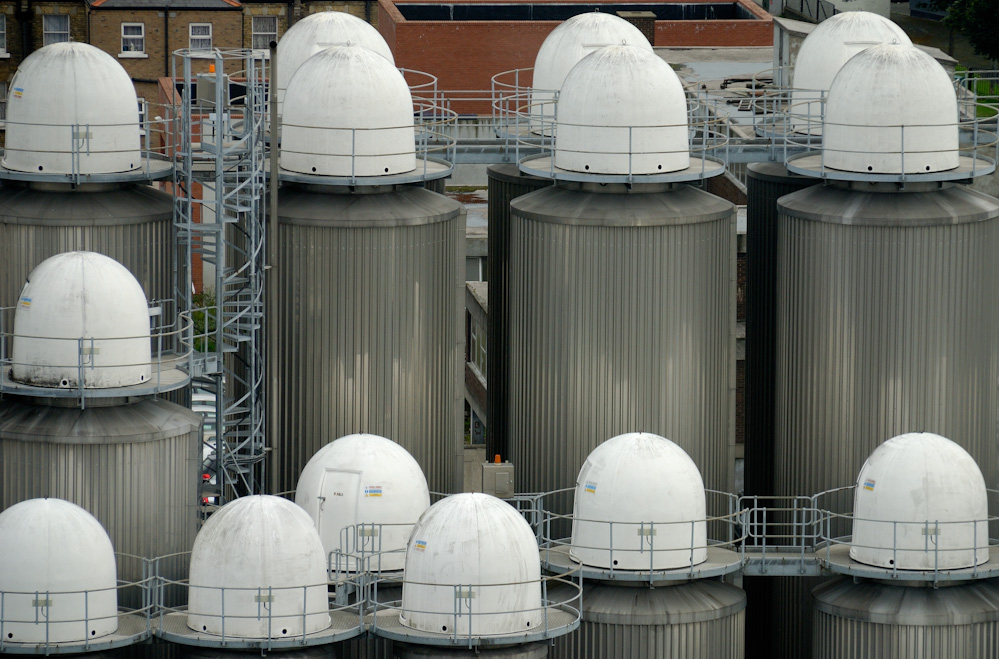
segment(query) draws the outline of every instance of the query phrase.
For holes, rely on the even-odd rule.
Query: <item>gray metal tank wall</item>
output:
[[[200,476],[201,415],[167,401],[148,399],[110,406],[97,406],[97,401],[89,401],[87,409],[36,404],[9,395],[0,402],[0,510],[27,499],[53,496],[78,504],[96,517],[109,533],[115,552],[150,558],[191,551],[198,526],[197,488]],[[179,559],[166,566],[163,576],[172,579],[187,578],[187,560]],[[138,581],[142,578],[141,562],[130,560],[118,570],[126,573],[127,580]]]
[[[551,655],[555,659],[605,659],[613,657],[653,659],[742,659],[745,655],[745,619],[746,595],[741,589],[717,580],[702,580],[685,584],[650,588],[644,585],[633,587],[584,583],[582,621],[578,630],[556,640]]]
[[[464,213],[460,203],[422,188],[404,187],[355,194],[287,185],[281,188],[279,203],[279,297],[267,314],[279,324],[278,363],[269,367],[279,369],[278,431],[269,467],[273,493],[294,490],[303,467],[316,451],[342,435],[361,432],[383,435],[405,447],[423,468],[432,491],[451,493],[460,490],[463,409]]]
[[[777,275],[777,346],[775,380],[775,494],[812,494],[853,483],[866,459],[885,440],[908,431],[931,431],[952,439],[968,450],[981,467],[987,484],[999,481],[999,457],[995,440],[999,367],[999,317],[993,301],[999,292],[999,200],[957,185],[923,191],[897,192],[891,184],[877,192],[866,182],[854,187],[837,185],[812,187],[780,198]],[[784,578],[773,589],[781,611],[773,615],[785,632],[777,657],[807,657],[811,647],[807,584]]]
[[[508,287],[509,278],[510,202],[518,197],[553,184],[554,180],[522,174],[516,164],[489,165],[487,169],[488,184],[487,237],[489,311],[487,321],[487,416],[486,455],[490,457],[499,454],[506,457],[508,449],[507,433],[509,340],[508,327],[509,306]]]
[[[993,579],[938,588],[926,587],[908,587],[871,582],[853,583],[852,579],[840,578],[814,589],[813,659],[935,659],[940,657],[981,658],[999,656],[999,586]]]
[[[66,186],[24,185],[5,181],[0,188],[0,307],[14,306],[26,278],[33,268],[48,257],[67,251],[84,250],[102,253],[122,263],[138,280],[149,299],[175,299],[174,267],[175,253],[172,230],[173,202],[171,195],[146,185],[89,184],[74,192]]]
[[[734,207],[727,201],[686,185],[631,192],[621,185],[571,187],[560,184],[519,197],[511,202],[509,436],[511,458],[517,468],[518,492],[540,492],[571,487],[588,454],[602,442],[623,432],[644,431],[666,436],[684,449],[698,466],[707,488],[731,491],[734,477],[734,394],[735,230]],[[556,506],[568,513],[569,497]]]

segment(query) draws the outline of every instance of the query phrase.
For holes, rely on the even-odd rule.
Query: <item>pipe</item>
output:
[[[280,388],[280,370],[278,366],[279,325],[276,309],[278,290],[278,194],[279,183],[278,94],[277,87],[278,55],[276,40],[269,43],[270,51],[269,95],[270,109],[270,157],[269,205],[268,218],[265,236],[266,243],[267,265],[265,269],[265,312],[264,316],[265,368],[267,376],[267,384],[265,388],[266,416],[266,445],[274,447],[278,433],[278,392]]]

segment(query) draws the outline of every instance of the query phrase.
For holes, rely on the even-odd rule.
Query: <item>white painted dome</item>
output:
[[[313,519],[327,554],[341,548],[341,530],[359,524],[376,525],[357,541],[372,543],[365,547],[342,547],[345,551],[370,554],[374,550],[382,553],[372,564],[383,570],[398,570],[404,567],[406,544],[413,526],[430,504],[427,481],[418,463],[403,447],[386,438],[369,434],[352,434],[335,440],[315,453],[303,470],[299,479],[295,500]],[[349,559],[344,565],[345,569],[356,570],[356,561]]]
[[[328,612],[326,559],[322,544],[310,518],[302,509],[286,499],[268,495],[254,495],[240,498],[226,505],[209,518],[197,535],[191,555],[188,626],[198,632],[222,635],[224,590],[225,636],[245,638],[279,638],[301,636],[304,623],[305,633],[314,633],[330,627],[331,622]],[[258,617],[261,595],[268,598],[271,617]]]
[[[633,46],[606,46],[587,56],[574,66],[563,83],[559,99],[556,141],[555,166],[566,170],[596,174],[661,174],[685,169],[689,163],[686,95],[679,79],[667,63],[649,50]]]
[[[0,514],[0,590],[4,594],[4,642],[29,644],[97,640],[117,631],[117,576],[114,552],[110,539],[98,520],[81,507],[58,498],[27,500],[9,507]],[[49,599],[49,608],[35,608],[34,600]],[[90,619],[85,629],[83,619]]]
[[[94,174],[130,171],[141,166],[138,104],[134,87],[128,74],[112,56],[91,45],[75,42],[64,42],[42,47],[23,60],[9,86],[6,141],[3,164],[7,169],[44,174]]]
[[[355,45],[372,50],[394,64],[393,54],[384,39],[374,27],[361,19],[344,12],[336,11],[326,11],[312,14],[295,23],[281,38],[278,45],[278,64],[277,79],[279,103],[283,103],[288,84],[293,75],[304,62],[319,51],[332,46]]]
[[[572,17],[562,23],[549,34],[540,48],[534,63],[532,103],[537,104],[554,99],[571,69],[587,55],[602,47],[609,45],[631,45],[653,52],[652,47],[644,35],[632,24],[615,15],[599,12],[587,12]],[[537,118],[554,119],[554,106],[546,105],[543,109],[539,106],[532,107],[531,114]]]
[[[69,388],[79,388],[79,363],[83,360],[84,387],[89,388],[107,388],[138,384],[149,381],[151,376],[151,348],[148,304],[140,284],[126,268],[112,258],[94,252],[74,251],[51,256],[34,268],[21,291],[14,318],[13,363],[13,379],[30,385]]]
[[[412,171],[416,168],[415,151],[414,110],[410,91],[401,73],[385,58],[361,46],[344,46],[322,50],[302,64],[289,82],[282,122],[281,167],[292,172],[323,176],[382,176]]]
[[[590,453],[577,478],[570,555],[584,564],[601,568],[658,570],[686,567],[706,561],[706,507],[703,480],[697,467],[683,449],[668,439],[649,433],[626,433],[605,441]]]
[[[793,76],[792,104],[801,104],[812,99],[819,99],[828,91],[836,74],[847,61],[859,52],[873,45],[888,43],[897,43],[911,45],[910,39],[900,27],[885,17],[867,11],[848,11],[837,14],[818,24],[803,42],[797,55]],[[799,105],[791,111],[797,115],[811,115],[817,119],[821,117],[822,110],[818,103]],[[812,126],[814,133],[821,133],[817,123]],[[805,121],[795,123],[804,127]]]
[[[920,570],[965,568],[988,560],[988,505],[986,487],[981,471],[972,457],[955,442],[932,433],[908,433],[888,440],[872,453],[860,471],[855,494],[853,540],[850,555],[855,561],[881,567]]]
[[[539,550],[535,534],[517,511],[507,503],[489,495],[478,493],[467,493],[450,496],[434,504],[422,516],[413,531],[407,547],[401,621],[406,626],[424,631],[462,635],[469,634],[469,617],[454,616],[456,605],[468,606],[468,597],[473,600],[474,619],[470,625],[473,636],[488,636],[529,632],[544,624],[541,593]],[[461,586],[463,603],[456,600],[456,586]]]
[[[912,45],[880,45],[870,47],[849,60],[835,77],[827,98],[824,127],[824,162],[826,167],[851,172],[897,174],[903,171],[908,174],[946,171],[959,165],[958,110],[955,90],[948,73],[931,57]]]

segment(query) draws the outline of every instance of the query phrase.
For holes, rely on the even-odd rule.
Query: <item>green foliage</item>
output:
[[[207,289],[194,295],[192,301],[192,318],[194,330],[194,349],[200,352],[213,352],[217,349],[214,335],[217,327],[216,323],[217,311],[215,295],[213,289]]]
[[[933,0],[933,8],[948,12],[944,20],[944,24],[965,36],[976,53],[992,60],[999,60],[999,10],[999,3],[994,0]]]

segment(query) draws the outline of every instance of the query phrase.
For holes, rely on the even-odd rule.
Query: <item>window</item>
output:
[[[269,49],[269,45],[271,41],[277,41],[277,16],[254,16],[252,19],[252,39],[251,48],[257,50],[264,50]]]
[[[121,23],[121,53],[144,53],[144,23]]]
[[[0,82],[0,121],[6,121],[7,98],[8,86],[7,82]]]
[[[208,23],[193,23],[189,25],[190,33],[190,50],[212,50],[212,24]]]
[[[68,15],[43,15],[43,45],[49,45],[54,43],[67,42],[70,40],[70,21]]]
[[[147,109],[145,98],[141,97],[137,97],[139,122],[140,136],[144,136],[146,132],[145,128]]]
[[[0,13],[0,53],[7,53],[6,32],[6,15]]]

